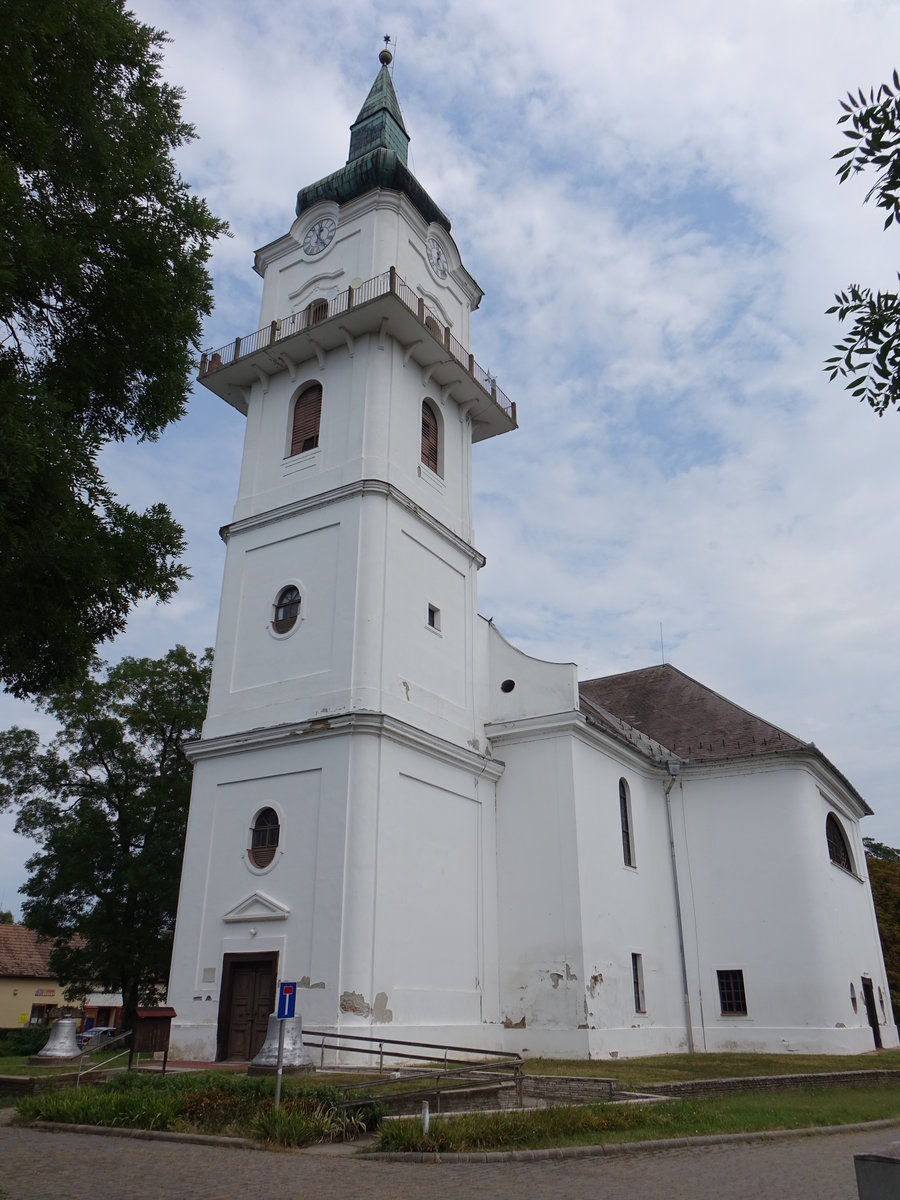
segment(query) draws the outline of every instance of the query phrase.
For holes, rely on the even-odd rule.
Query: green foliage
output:
[[[364,1118],[358,1113],[344,1111],[324,1103],[318,1103],[311,1097],[300,1096],[284,1101],[278,1111],[271,1107],[260,1108],[252,1125],[253,1135],[269,1143],[287,1146],[300,1146],[316,1142],[350,1139],[364,1131],[366,1126]]]
[[[170,598],[186,571],[179,563],[184,534],[163,503],[139,513],[116,501],[98,466],[99,451],[111,441],[152,440],[183,413],[204,314],[211,310],[211,284],[206,265],[213,240],[227,229],[178,175],[173,154],[195,134],[180,114],[181,93],[160,79],[164,35],[138,21],[119,0],[0,0],[0,307],[0,679],[16,696],[45,691],[85,669],[97,645],[121,632],[132,605],[142,597]]]
[[[75,685],[39,696],[38,704],[58,721],[61,730],[46,750],[34,732],[16,728],[0,733],[0,807],[17,807],[16,831],[37,840],[41,848],[26,864],[31,874],[23,889],[26,924],[54,943],[49,965],[72,999],[93,990],[121,991],[124,1000],[123,1025],[129,1029],[138,1003],[154,1003],[167,980],[192,771],[182,751],[182,741],[198,735],[205,711],[212,652],[199,659],[179,645],[158,660],[126,658],[110,669],[99,663]]]
[[[863,838],[867,861],[874,859],[889,861],[900,862],[900,850],[877,841],[871,838]]]
[[[858,400],[866,402],[880,415],[900,402],[900,295],[894,291],[874,292],[869,288],[854,284],[835,294],[835,303],[825,311],[836,315],[840,323],[852,318],[853,324],[843,340],[835,345],[836,354],[825,360],[825,369],[832,381],[839,375],[847,380],[845,386]],[[893,87],[886,83],[866,94],[862,89],[841,102],[843,113],[838,122],[850,144],[833,155],[839,162],[836,174],[841,184],[866,169],[875,169],[876,179],[864,198],[885,211],[884,229],[900,218],[900,75],[893,71]]]
[[[371,1106],[342,1110],[338,1090],[324,1086],[301,1086],[285,1079],[280,1110],[274,1110],[274,1080],[270,1077],[251,1077],[213,1073],[195,1073],[165,1077],[131,1072],[114,1078],[104,1087],[43,1094],[20,1101],[18,1108],[20,1121],[40,1120],[149,1129],[170,1129],[236,1136],[250,1136],[276,1145],[295,1146],[354,1137],[368,1127]]]
[[[0,1057],[15,1057],[35,1055],[46,1045],[50,1035],[50,1028],[45,1026],[23,1026],[3,1032],[5,1036],[0,1039]]]
[[[14,923],[14,920],[12,912],[8,910],[0,910],[0,925],[10,925]]]
[[[865,838],[867,854],[867,865],[888,981],[895,1018],[900,1014],[900,851]]]

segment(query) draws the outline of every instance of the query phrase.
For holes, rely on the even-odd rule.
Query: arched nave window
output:
[[[826,838],[831,861],[848,872],[853,873],[853,865],[846,837],[839,821],[833,813],[829,813],[826,819]]]
[[[630,793],[625,778],[620,778],[618,788],[624,865],[634,868],[636,865],[631,814]]]

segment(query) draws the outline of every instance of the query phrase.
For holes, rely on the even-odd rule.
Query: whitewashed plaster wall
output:
[[[685,773],[672,796],[697,1048],[853,1052],[873,1048],[863,1004],[855,1015],[850,1004],[850,982],[865,974],[886,991],[883,965],[867,886],[830,862],[825,836],[826,807],[811,772],[801,764],[756,761],[739,766]],[[748,1012],[746,1016],[721,1014],[716,971],[743,970]],[[896,1044],[896,1028],[886,1021],[881,1033],[887,1044]]]
[[[256,252],[256,269],[264,278],[259,327],[304,309],[315,298],[333,299],[350,285],[356,287],[393,267],[434,312],[464,346],[469,346],[469,314],[480,302],[482,291],[464,268],[454,240],[441,225],[427,223],[405,195],[387,190],[373,190],[339,207],[329,200],[305,210],[292,226],[290,233]],[[310,261],[300,250],[304,235],[311,226],[326,216],[336,222],[337,230],[329,247]],[[447,279],[441,280],[429,269],[425,248],[428,237],[434,237],[443,248],[449,268]]]
[[[577,739],[574,746],[580,890],[584,941],[584,1017],[590,1031],[591,1057],[600,1058],[687,1050],[687,1041],[674,879],[665,807],[664,774],[598,734]],[[619,780],[625,778],[627,788],[633,867],[625,864],[619,801]],[[644,985],[645,1012],[636,1011],[632,971],[632,954],[640,954]]]
[[[412,360],[404,364],[403,348],[392,338],[366,334],[355,340],[352,355],[347,347],[332,351],[323,366],[313,357],[297,365],[294,380],[286,370],[253,385],[249,399],[239,491],[233,518],[236,522],[342,488],[364,479],[377,479],[393,484],[461,538],[471,539],[471,425],[460,416],[460,406],[424,383],[422,369]],[[294,400],[311,383],[320,383],[323,391],[319,447],[298,456],[289,457],[291,420]],[[421,407],[424,399],[431,400],[442,426],[443,472],[440,478],[421,463]]]
[[[198,1058],[214,1058],[223,955],[277,951],[279,975],[299,981],[298,1003],[306,1025],[353,1028],[390,1024],[387,1036],[433,1037],[436,1024],[465,1044],[485,1043],[484,1023],[496,1023],[498,1010],[494,804],[493,778],[473,754],[450,761],[379,733],[374,727],[367,732],[309,736],[291,743],[197,762],[190,820],[206,837],[188,836],[169,998],[179,1015],[173,1031],[173,1051]],[[280,822],[279,847],[272,865],[260,870],[251,864],[247,852],[253,818],[264,805],[274,807]]]
[[[589,1046],[583,1006],[583,933],[579,894],[579,863],[574,799],[572,739],[564,730],[542,735],[509,735],[495,741],[494,749],[506,765],[497,788],[497,864],[500,1015],[506,1029],[505,1046],[539,1054],[585,1057]]]

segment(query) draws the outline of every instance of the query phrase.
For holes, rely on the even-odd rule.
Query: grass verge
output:
[[[747,1092],[694,1100],[673,1100],[650,1105],[597,1104],[580,1107],[555,1107],[497,1114],[482,1113],[432,1118],[429,1133],[424,1135],[420,1123],[414,1120],[386,1122],[379,1131],[377,1149],[381,1152],[480,1152],[622,1142],[783,1129],[801,1129],[885,1119],[900,1119],[900,1092],[894,1084],[867,1088],[811,1088],[787,1092]]]
[[[859,1055],[831,1055],[728,1053],[678,1054],[596,1061],[529,1058],[525,1060],[525,1074],[540,1075],[615,1078],[626,1088],[639,1087],[644,1084],[689,1080],[873,1070],[878,1069],[900,1070],[900,1049]]]

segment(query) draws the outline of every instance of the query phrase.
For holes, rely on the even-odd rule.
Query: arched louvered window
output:
[[[311,326],[327,319],[329,306],[327,299],[321,298],[313,301],[307,306],[307,325]]]
[[[422,403],[421,422],[421,461],[436,474],[441,474],[439,469],[440,463],[439,428],[437,416],[431,404],[427,400]]]
[[[829,813],[826,819],[826,837],[830,859],[835,864],[847,871],[853,873],[853,866],[847,841],[840,823],[833,813]]]
[[[319,434],[322,400],[322,388],[320,384],[313,384],[306,388],[297,399],[294,407],[291,440],[290,455],[294,456],[316,448],[319,444]]]
[[[255,819],[251,831],[251,840],[249,852],[250,860],[254,866],[261,868],[270,865],[274,858],[279,842],[280,827],[278,817],[273,808],[267,807],[260,810]]]

